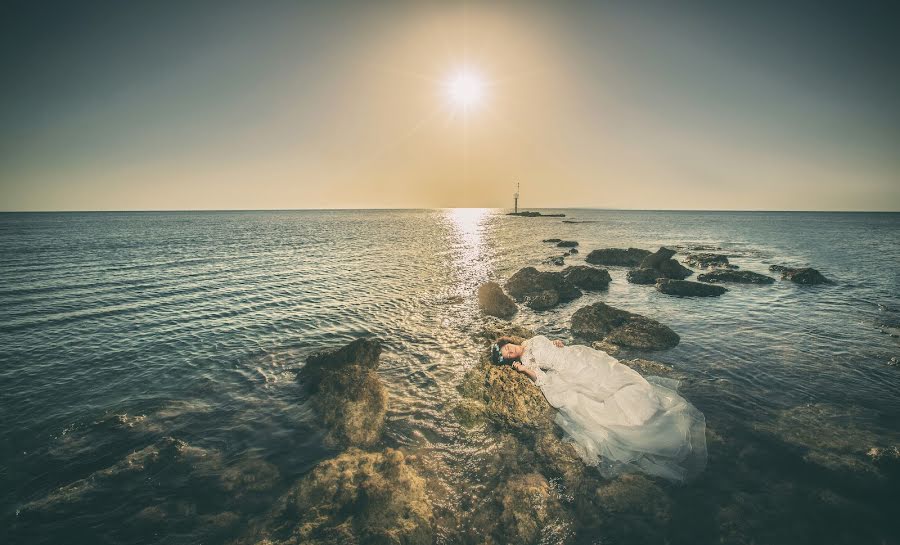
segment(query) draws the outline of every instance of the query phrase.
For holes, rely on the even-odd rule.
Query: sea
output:
[[[500,509],[486,498],[506,475],[497,470],[497,450],[508,437],[488,427],[466,428],[453,416],[462,378],[484,352],[484,342],[472,336],[484,325],[475,290],[486,281],[504,282],[519,269],[562,270],[544,261],[565,251],[544,239],[577,240],[579,253],[565,257],[566,265],[585,265],[585,255],[597,248],[677,249],[676,260],[695,250],[726,254],[733,265],[777,278],[772,285],[733,285],[719,298],[679,298],[626,282],[626,268],[610,266],[611,286],[541,313],[522,306],[512,322],[571,344],[570,321],[575,310],[598,301],[661,321],[681,336],[676,348],[640,355],[678,370],[682,394],[706,416],[709,461],[704,474],[686,485],[648,481],[653,487],[598,507],[605,517],[583,517],[571,490],[558,490],[568,527],[542,536],[541,543],[900,543],[900,461],[900,213],[540,210],[566,217],[516,217],[504,209],[1,213],[0,225],[0,542],[10,544],[205,544],[256,543],[261,520],[286,515],[274,506],[321,462],[340,453],[323,442],[324,430],[297,375],[308,355],[364,337],[380,338],[383,348],[378,373],[390,398],[383,435],[375,450],[391,447],[432,460],[439,469],[425,475],[435,515],[435,543],[474,543],[471,532],[463,531],[471,506]],[[814,267],[833,282],[814,286],[797,285],[768,270],[770,265]],[[159,460],[166,448],[178,455]]]

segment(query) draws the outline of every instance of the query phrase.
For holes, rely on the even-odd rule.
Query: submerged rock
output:
[[[472,510],[463,525],[466,529],[467,537],[463,542],[490,545],[519,544],[523,545],[562,544],[571,542],[573,537],[571,517],[563,507],[556,489],[544,476],[536,471],[509,476],[477,508]]]
[[[737,268],[737,267],[729,263],[728,257],[722,254],[708,253],[693,253],[687,255],[683,261],[690,266],[704,269],[711,268]]]
[[[774,282],[774,278],[761,274],[749,271],[739,271],[733,270],[719,269],[698,275],[697,279],[701,281],[711,283],[726,282],[750,284],[770,284]]]
[[[506,291],[516,300],[523,303],[536,310],[545,310],[554,306],[559,303],[567,302],[582,296],[582,292],[573,284],[564,278],[560,272],[543,272],[531,267],[525,267],[513,275],[506,283]]]
[[[381,452],[371,453],[352,448],[342,454],[321,463],[280,500],[270,518],[271,523],[258,532],[274,545],[369,543],[424,545],[433,543],[433,511],[426,494],[425,480],[407,464],[405,455],[400,451],[389,448]]]
[[[720,286],[689,281],[660,278],[656,283],[656,289],[662,293],[670,295],[697,297],[712,297],[721,295],[729,290]]]
[[[666,326],[652,319],[609,306],[601,302],[581,308],[574,313],[571,323],[572,333],[587,340],[602,340],[618,346],[648,350],[660,350],[676,346],[680,339],[676,333]]]
[[[573,248],[579,245],[578,241],[562,240],[555,245],[558,247]]]
[[[607,248],[603,249],[597,249],[590,252],[585,259],[587,263],[600,265],[634,267],[640,265],[641,261],[651,253],[646,250],[634,248],[623,249],[613,248]]]
[[[541,242],[550,243],[557,243],[562,241],[562,239],[556,238],[548,238],[550,239],[545,239]]]
[[[310,356],[299,374],[300,381],[311,393],[314,407],[321,417],[327,430],[325,438],[326,444],[333,446],[372,445],[380,436],[387,407],[387,395],[376,370],[379,364],[381,345],[377,339],[358,339],[341,348],[320,352]]]
[[[585,530],[594,535],[601,534],[615,543],[664,543],[668,541],[666,530],[672,517],[673,502],[665,490],[646,477],[634,474],[626,474],[598,486],[586,486],[584,491],[576,495],[575,502],[579,518],[586,526]]]
[[[793,268],[777,265],[772,265],[769,269],[775,272],[781,272],[783,279],[787,279],[799,284],[808,285],[814,285],[826,283],[831,283],[831,281],[822,275],[818,270],[811,268]]]
[[[600,290],[607,289],[611,279],[608,271],[604,269],[600,269],[590,266],[580,265],[578,266],[569,266],[561,272],[564,278],[579,288],[587,290]]]
[[[566,263],[564,260],[567,254],[565,254],[558,256],[552,256],[544,260],[543,263],[545,264],[557,266],[562,266]]]
[[[479,304],[484,313],[493,316],[505,319],[509,319],[516,313],[518,309],[514,301],[504,293],[500,285],[494,282],[487,282],[478,288],[477,296]]]
[[[678,378],[679,375],[674,368],[666,364],[641,358],[620,360],[620,362],[639,372],[643,376],[656,376],[670,378]]]

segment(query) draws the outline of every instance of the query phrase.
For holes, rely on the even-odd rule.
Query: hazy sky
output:
[[[0,210],[61,210],[476,207],[510,206],[516,180],[522,184],[520,206],[661,209],[900,210],[900,12],[889,3],[761,2],[249,2],[46,2],[26,0],[0,3]],[[445,83],[464,66],[482,79],[482,103],[465,110],[447,98]]]

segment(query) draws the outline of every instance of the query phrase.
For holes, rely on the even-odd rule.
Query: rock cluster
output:
[[[387,407],[387,395],[376,370],[379,364],[381,345],[377,339],[358,339],[343,347],[317,353],[309,357],[299,374],[300,381],[312,395],[312,402],[327,428],[325,440],[329,446],[364,446],[373,444],[380,436]]]
[[[542,272],[532,267],[526,267],[514,274],[506,283],[505,289],[516,301],[524,303],[534,310],[546,310],[555,306],[560,303],[568,302],[582,296],[582,292],[559,272]]]
[[[479,305],[484,313],[488,315],[504,319],[509,319],[516,313],[518,309],[514,301],[507,295],[503,291],[499,284],[492,282],[487,282],[478,288],[477,295]]]
[[[693,297],[708,297],[719,296],[729,290],[720,286],[689,281],[661,278],[656,281],[656,289],[662,293],[670,295]]]
[[[681,280],[692,274],[691,270],[685,267],[672,258],[676,252],[668,248],[662,247],[654,253],[646,256],[640,263],[638,268],[628,272],[627,276],[627,280],[632,283],[639,284],[654,284],[658,278],[665,278]]]
[[[644,249],[630,248],[626,249],[610,248],[592,250],[585,258],[586,262],[597,265],[616,266],[634,267],[640,265],[643,259],[652,253]]]
[[[589,341],[601,340],[618,346],[646,350],[660,350],[676,346],[680,340],[679,336],[668,327],[652,319],[615,308],[601,302],[583,307],[575,312],[571,321],[571,330],[573,334]]]
[[[752,284],[770,284],[774,282],[774,278],[761,274],[749,271],[741,271],[722,269],[719,269],[698,275],[697,279],[703,282],[715,283],[724,282]]]

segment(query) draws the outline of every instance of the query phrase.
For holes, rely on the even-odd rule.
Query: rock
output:
[[[663,247],[656,252],[648,255],[641,262],[639,268],[629,271],[627,275],[627,279],[630,283],[647,285],[654,284],[658,278],[665,278],[682,279],[694,273],[691,270],[684,267],[671,257],[676,251]]]
[[[376,371],[381,351],[381,343],[376,339],[358,339],[341,348],[320,352],[310,356],[298,375],[301,382],[311,393],[313,404],[327,429],[325,441],[329,446],[372,445],[380,436],[387,407],[387,395]]]
[[[579,250],[575,248],[571,248],[568,252],[569,255],[574,255],[579,253]]]
[[[586,467],[585,463],[578,455],[571,442],[562,440],[552,431],[541,435],[535,440],[534,449],[544,467],[549,470],[548,475],[553,478],[558,477],[562,479],[567,489],[574,492],[584,479]]]
[[[658,269],[660,265],[674,256],[676,252],[675,251],[665,247],[661,247],[654,253],[647,255],[640,263],[639,268],[645,268]]]
[[[711,297],[718,296],[729,290],[720,286],[689,281],[661,278],[656,281],[656,289],[662,293],[669,295],[701,297]]]
[[[599,486],[592,486],[583,492],[576,495],[576,507],[579,517],[590,529],[593,535],[600,533],[615,543],[668,543],[666,531],[672,516],[673,504],[672,500],[664,490],[646,477],[636,474],[626,474]]]
[[[606,305],[601,302],[581,308],[574,313],[571,323],[571,333],[588,340],[602,340],[618,346],[649,350],[660,350],[676,346],[680,340],[678,335],[668,327],[654,320]]]
[[[259,532],[274,545],[285,544],[318,544],[371,543],[424,545],[433,543],[433,510],[426,494],[426,484],[423,478],[407,464],[405,456],[401,451],[389,448],[381,452],[371,453],[352,448],[342,454],[319,464],[280,500],[270,518],[270,524]],[[285,542],[272,538],[289,535]]]
[[[556,494],[547,479],[538,473],[532,473],[513,477],[497,489],[497,498],[501,506],[500,524],[502,528],[502,543],[532,544],[558,542],[559,526],[563,523],[567,528],[571,523]]]
[[[531,296],[528,306],[534,310],[539,311],[547,310],[557,305],[560,302],[559,293],[553,290],[545,290]]]
[[[572,248],[578,246],[579,243],[577,241],[561,240],[555,245],[558,247]]]
[[[548,258],[543,261],[544,264],[559,266],[563,266],[565,264],[564,260],[567,254],[564,254],[560,256],[552,256]]]
[[[534,336],[534,332],[527,328],[510,322],[492,317],[486,317],[480,329],[471,335],[474,341],[486,344],[492,343],[498,338],[506,336],[516,338],[523,340]],[[489,356],[489,350],[486,351]]]
[[[522,212],[507,213],[508,216],[531,217],[565,217],[565,214],[543,214],[539,212],[533,211],[524,211]]]
[[[683,261],[690,266],[704,269],[711,268],[738,268],[735,266],[730,264],[727,256],[722,254],[708,253],[693,253],[687,255]]]
[[[555,238],[551,238],[549,239],[545,239],[541,242],[550,243],[555,243],[563,241],[561,240],[563,239]]]
[[[514,274],[506,283],[506,291],[515,299],[526,304],[536,310],[542,310],[550,308],[556,304],[567,302],[582,296],[582,292],[573,284],[565,279],[560,272],[541,272],[532,267],[526,267]],[[555,292],[557,301],[551,305],[546,306],[554,298],[544,292],[549,291]]]
[[[701,281],[711,283],[726,282],[752,284],[770,284],[774,282],[774,278],[761,274],[749,271],[740,271],[723,269],[719,269],[698,275],[697,279]]]
[[[644,258],[651,254],[649,251],[635,248],[622,249],[614,248],[592,250],[586,257],[586,262],[599,265],[617,266],[634,267],[639,265]]]
[[[602,351],[614,357],[618,355],[621,351],[621,347],[612,344],[605,341],[595,341],[591,343],[591,347],[597,350]]]
[[[561,272],[564,278],[579,288],[587,290],[600,290],[607,289],[611,281],[611,277],[607,270],[595,268],[590,266],[580,265],[578,266],[569,266]]]
[[[500,285],[494,282],[487,282],[478,288],[477,296],[479,304],[484,313],[493,316],[505,319],[509,319],[516,313],[518,309],[514,301],[504,293]]]
[[[661,273],[655,269],[647,268],[640,268],[638,269],[631,269],[626,274],[626,278],[629,283],[643,285],[647,285],[654,284]]]
[[[831,281],[822,275],[818,270],[811,268],[784,268],[780,271],[782,274],[782,279],[788,279],[795,283],[805,285],[816,285],[826,283],[831,283]]]

